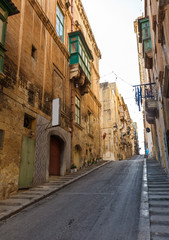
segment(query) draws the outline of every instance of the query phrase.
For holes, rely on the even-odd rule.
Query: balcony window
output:
[[[85,74],[88,80],[91,81],[91,76],[90,61],[94,59],[93,58],[89,48],[81,31],[79,31],[75,32],[69,33],[69,51],[71,55],[70,60],[70,65],[76,64],[78,63],[81,67]]]
[[[4,20],[3,22],[1,18],[0,20],[0,43],[3,43],[3,34],[4,24]]]
[[[71,53],[76,53],[77,51],[77,42],[73,42],[75,43],[71,43]]]

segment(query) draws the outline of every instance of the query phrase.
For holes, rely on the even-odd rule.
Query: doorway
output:
[[[23,136],[22,143],[21,159],[20,166],[19,183],[19,189],[21,189],[28,188],[32,186],[33,178],[34,166],[34,162],[35,144],[35,140],[29,137],[25,136]]]
[[[60,176],[61,159],[62,149],[62,143],[58,137],[53,135],[50,138],[50,154],[49,171],[49,175],[52,176]]]

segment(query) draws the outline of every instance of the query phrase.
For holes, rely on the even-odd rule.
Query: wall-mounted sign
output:
[[[53,100],[52,105],[52,126],[56,126],[60,125],[60,98],[57,98]]]

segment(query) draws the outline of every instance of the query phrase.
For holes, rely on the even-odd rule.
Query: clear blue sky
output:
[[[117,84],[119,91],[123,97],[128,106],[131,117],[134,121],[138,123],[139,133],[139,138],[140,146],[143,150],[143,130],[142,115],[135,104],[133,88],[129,85],[139,84],[140,82],[138,63],[137,47],[136,40],[136,36],[134,32],[134,21],[140,16],[142,16],[143,8],[143,4],[141,0],[104,0],[106,1],[98,0],[81,0],[86,12],[88,18],[97,43],[102,55],[102,59],[100,61],[100,75],[101,77],[100,82],[108,81],[112,82],[116,80],[116,74],[117,76]],[[115,73],[114,75],[112,71]]]

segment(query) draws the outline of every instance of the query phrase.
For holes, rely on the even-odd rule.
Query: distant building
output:
[[[127,106],[124,101],[122,96],[118,92],[117,88],[116,83],[110,83],[106,82],[100,84],[100,100],[102,105],[101,118],[101,127],[103,139],[102,142],[102,150],[104,159],[114,160],[118,160],[125,159],[132,156],[132,150],[134,147],[134,141],[132,141],[131,132],[132,122]],[[134,134],[133,137],[134,139]],[[134,154],[134,149],[133,152]]]

